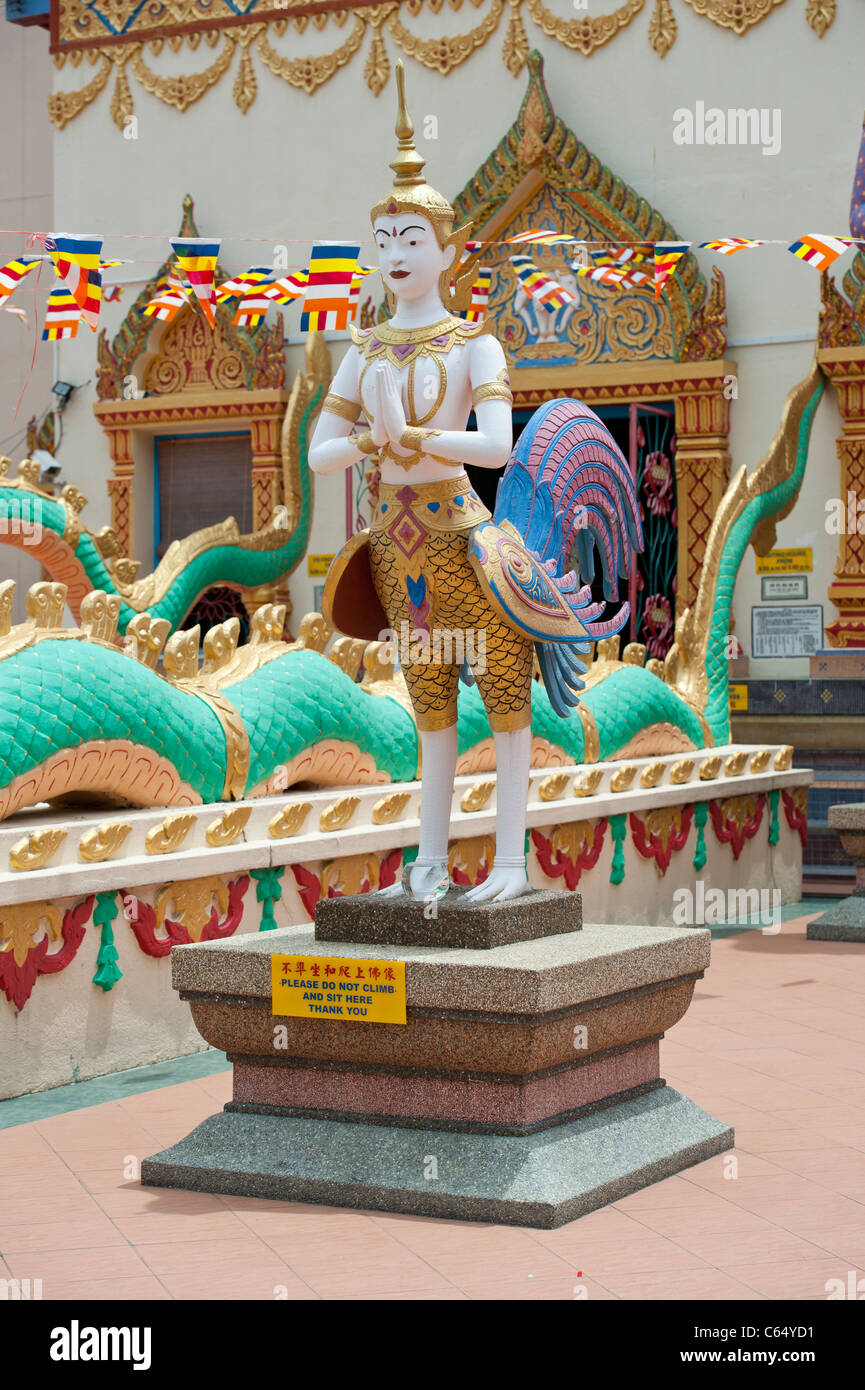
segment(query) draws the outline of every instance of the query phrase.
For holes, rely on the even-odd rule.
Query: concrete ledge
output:
[[[431,916],[426,903],[414,901],[404,894],[396,898],[384,898],[375,893],[320,899],[316,905],[314,934],[317,941],[459,948],[487,950],[504,945],[579,931],[582,925],[582,901],[579,893],[564,893],[554,890],[536,890],[509,901],[472,904],[465,901],[466,888],[452,887],[435,905],[435,913]]]
[[[223,1112],[206,1120],[180,1143],[143,1161],[141,1180],[144,1185],[553,1229],[734,1146],[734,1132],[672,1089],[666,1087],[585,1116],[552,1130],[525,1136],[502,1136],[313,1119]],[[436,1177],[431,1177],[431,1159],[435,1160]]]

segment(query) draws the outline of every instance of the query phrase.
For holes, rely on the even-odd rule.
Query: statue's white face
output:
[[[421,299],[436,289],[442,272],[452,264],[455,254],[454,246],[441,248],[432,225],[426,218],[412,212],[391,217],[382,215],[375,220],[374,229],[382,277],[388,289],[400,299],[413,301]]]

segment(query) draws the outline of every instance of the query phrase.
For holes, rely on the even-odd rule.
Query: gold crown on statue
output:
[[[476,273],[476,256],[471,256],[466,264],[460,264],[471,229],[471,222],[453,231],[454,209],[447,199],[428,184],[423,176],[425,162],[414,146],[414,127],[407,109],[405,94],[405,80],[403,63],[399,59],[395,65],[398,94],[398,107],[395,131],[398,142],[397,155],[389,166],[394,172],[394,184],[388,195],[372,208],[371,217],[373,224],[378,217],[414,212],[430,221],[442,250],[451,244],[456,248],[453,264],[443,273],[440,284],[441,296],[446,307],[453,311],[467,307]]]

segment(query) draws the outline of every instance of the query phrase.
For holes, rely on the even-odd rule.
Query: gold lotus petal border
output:
[[[422,39],[401,22],[401,10],[415,17],[425,8],[440,14],[444,0],[386,0],[354,9],[316,11],[296,0],[284,9],[304,8],[302,14],[265,15],[256,22],[254,12],[234,26],[215,19],[213,29],[166,33],[165,38],[148,33],[137,40],[133,29],[128,35],[87,40],[87,49],[62,46],[52,54],[56,67],[63,68],[68,57],[76,68],[84,57],[99,70],[79,91],[57,91],[48,98],[49,118],[62,130],[102,93],[114,67],[117,75],[109,112],[116,125],[123,130],[135,111],[127,73],[131,72],[149,94],[184,113],[222,79],[231,66],[235,50],[241,50],[232,90],[235,103],[244,116],[256,101],[258,86],[251,55],[252,46],[269,72],[312,96],[358,53],[369,30],[372,37],[363,73],[366,84],[377,97],[388,83],[391,66],[382,35],[385,27],[398,48],[427,68],[446,77],[488,42],[498,29],[505,10],[510,11],[501,59],[515,78],[525,66],[530,48],[523,24],[523,7],[546,35],[587,58],[627,28],[646,7],[646,0],[626,0],[607,14],[570,19],[558,17],[540,0],[490,0],[488,13],[467,33]],[[682,0],[695,14],[742,37],[782,5],[786,0]],[[354,27],[340,45],[330,53],[293,57],[279,52],[269,41],[269,31],[282,38],[290,22],[303,34],[310,18],[318,31],[332,21],[342,29],[351,14]],[[198,73],[160,76],[144,60],[145,47],[158,57],[166,40],[175,53],[186,43],[195,51],[203,37],[210,48],[223,43],[215,61]],[[659,58],[664,58],[676,41],[678,26],[672,0],[653,0],[648,29],[649,43]],[[806,21],[821,40],[836,18],[837,0],[807,0]],[[449,0],[451,10],[460,10],[462,1]],[[168,20],[176,22],[176,5],[168,13]],[[485,0],[471,0],[478,8]]]

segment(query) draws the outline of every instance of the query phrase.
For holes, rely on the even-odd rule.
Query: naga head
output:
[[[413,139],[414,128],[406,107],[403,64],[399,60],[396,65],[396,78],[399,98],[396,128],[398,143],[397,155],[390,165],[395,175],[392,189],[371,211],[381,271],[392,309],[394,299],[416,300],[422,298],[438,285],[439,298],[450,313],[468,305],[475,274],[475,266],[460,267],[471,226],[468,222],[454,232],[454,209],[443,196],[427,184],[423,176],[424,160],[416,150]]]

